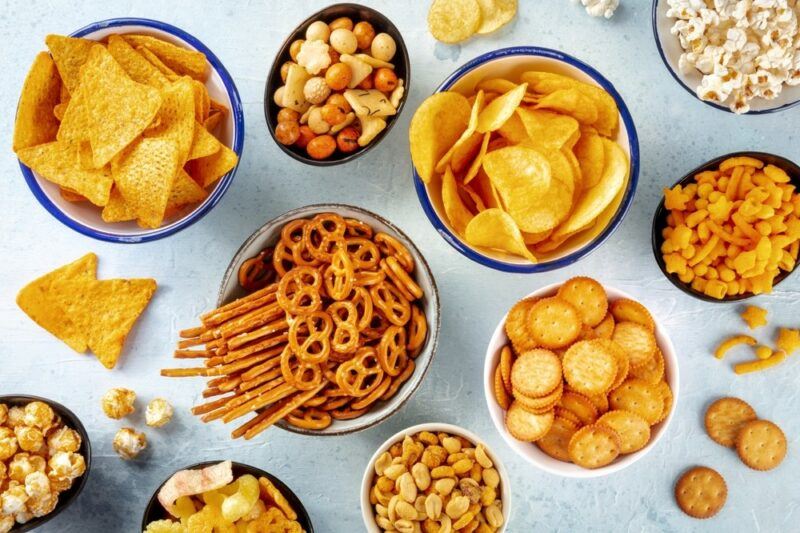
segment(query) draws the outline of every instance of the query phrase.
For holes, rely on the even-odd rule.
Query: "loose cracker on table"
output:
[[[709,518],[717,514],[723,507],[727,498],[727,486],[723,477],[715,470],[702,466],[697,466],[686,471],[678,480],[675,487],[675,497],[678,505],[684,513],[694,518],[703,519]]]
[[[706,411],[704,419],[706,431],[711,439],[723,446],[734,447],[737,435],[742,426],[748,422],[757,419],[756,411],[747,403],[740,399],[731,397],[725,397],[717,400],[710,405]]]
[[[753,420],[742,425],[736,437],[736,449],[741,460],[749,467],[756,470],[770,470],[777,467],[783,460],[787,451],[787,440],[781,428],[772,422],[765,420]]]

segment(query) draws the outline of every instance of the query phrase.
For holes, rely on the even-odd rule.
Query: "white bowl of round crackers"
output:
[[[612,461],[604,466],[589,468],[548,455],[534,442],[527,442],[514,437],[507,427],[507,414],[514,408],[513,403],[508,412],[500,406],[495,393],[495,373],[500,374],[501,353],[505,346],[512,346],[505,329],[508,313],[502,319],[493,333],[487,349],[484,370],[484,391],[490,415],[497,430],[513,450],[531,464],[549,473],[566,477],[581,478],[601,477],[622,470],[644,457],[664,435],[675,412],[679,389],[679,372],[675,349],[665,329],[655,317],[646,314],[651,320],[652,336],[663,359],[664,369],[656,380],[665,382],[672,391],[671,406],[667,406],[668,401],[664,400],[665,410],[658,422],[651,425],[647,444],[636,446],[637,450],[630,453],[621,453]],[[637,301],[624,292],[609,286],[602,286],[611,310],[615,301]],[[556,295],[563,283],[556,283],[544,287],[526,296],[523,300],[548,298]],[[570,390],[569,382],[566,387],[559,385],[558,389],[564,389],[568,392],[559,391],[548,394],[554,399],[553,410],[562,409],[562,400]],[[609,309],[602,323],[591,328],[585,325],[580,326],[584,329],[600,329],[612,316]],[[629,374],[614,392],[623,388],[631,380],[642,380]],[[597,420],[587,423],[582,419],[576,428],[601,425]],[[582,339],[591,339],[594,335],[582,332],[578,342]],[[605,412],[598,409],[595,414],[598,419]],[[541,396],[542,404],[546,403],[546,396]],[[563,361],[565,354],[561,353],[558,359]],[[574,278],[578,280],[586,280],[589,278]],[[560,414],[553,419],[559,421]],[[513,402],[515,397],[508,394]],[[606,409],[614,410],[613,406]]]

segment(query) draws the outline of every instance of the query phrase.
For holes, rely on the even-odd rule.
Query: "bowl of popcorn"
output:
[[[671,283],[690,296],[709,302],[726,302],[742,300],[771,291],[794,271],[800,247],[800,195],[795,190],[800,181],[800,166],[784,157],[767,153],[747,151],[723,155],[709,161],[689,172],[669,188],[664,189],[664,197],[657,207],[652,224],[652,246],[657,264]]]
[[[144,533],[173,533],[177,531],[279,531],[289,533],[313,533],[314,529],[308,514],[298,497],[278,478],[256,467],[227,460],[197,463],[176,472],[159,487],[151,498],[144,512],[141,528]]]
[[[75,414],[61,404],[40,397],[24,395],[0,395],[0,531],[24,532],[33,530],[49,521],[72,504],[84,488],[91,464],[91,448],[87,432]]]
[[[418,531],[505,531],[509,520],[511,504],[511,492],[506,471],[499,458],[473,433],[454,425],[438,423],[428,423],[414,426],[398,432],[381,445],[369,461],[361,484],[361,509],[365,528],[370,533],[385,531],[411,532]]]
[[[265,88],[264,103],[265,118],[271,135],[281,149],[296,160],[316,166],[336,165],[355,159],[376,145],[386,136],[402,109],[409,86],[410,63],[402,36],[392,22],[381,13],[368,7],[354,4],[335,4],[313,14],[294,29],[283,44],[272,65]]]
[[[718,109],[739,114],[761,114],[784,110],[800,102],[800,30],[798,23],[800,5],[790,6],[785,1],[749,2],[706,2],[694,0],[653,0],[652,22],[655,41],[662,59],[669,72],[682,87],[702,101]]]

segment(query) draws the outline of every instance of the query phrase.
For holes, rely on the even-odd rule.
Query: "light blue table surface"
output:
[[[510,474],[513,502],[509,531],[797,531],[800,512],[800,363],[795,356],[774,371],[736,377],[729,364],[714,359],[709,352],[723,336],[743,330],[738,305],[712,305],[690,298],[673,287],[658,270],[650,248],[650,220],[663,188],[706,159],[738,149],[757,149],[799,159],[797,128],[800,109],[761,117],[739,117],[706,107],[677,85],[661,64],[650,29],[650,2],[626,0],[612,21],[593,19],[568,0],[521,0],[517,19],[501,31],[451,47],[437,44],[425,28],[428,1],[365,2],[383,11],[402,31],[412,59],[412,86],[407,107],[387,139],[358,162],[329,169],[306,167],[284,155],[269,137],[263,118],[262,97],[267,71],[280,43],[295,25],[328,2],[291,0],[196,1],[4,0],[0,9],[0,54],[2,58],[0,220],[2,235],[0,242],[0,393],[32,393],[63,402],[80,416],[92,437],[94,466],[82,497],[42,532],[137,532],[145,504],[158,484],[175,469],[198,461],[226,458],[257,465],[279,476],[302,498],[319,532],[362,532],[358,490],[366,462],[378,445],[401,428],[428,421],[456,423],[481,435],[503,459]],[[307,438],[273,428],[250,442],[229,440],[230,428],[218,423],[203,425],[188,412],[203,387],[198,379],[171,380],[159,377],[159,368],[173,365],[171,354],[179,329],[195,324],[197,314],[213,306],[221,276],[238,245],[263,222],[293,207],[329,201],[350,203],[381,213],[406,231],[426,256],[439,284],[443,313],[439,350],[421,389],[400,412],[377,427],[345,438]],[[95,20],[129,16],[151,17],[174,24],[197,36],[217,54],[235,79],[245,107],[247,141],[235,181],[221,203],[201,222],[166,240],[137,245],[107,244],[84,237],[61,225],[39,205],[25,184],[10,148],[15,106],[24,77],[47,33],[68,33]],[[412,186],[406,129],[414,109],[453,69],[481,53],[509,45],[540,45],[568,52],[598,68],[621,92],[634,117],[641,146],[641,175],[633,207],[617,232],[596,252],[568,269],[540,275],[511,275],[483,268],[458,254],[439,237],[424,216]],[[638,297],[666,326],[677,348],[681,378],[676,416],[663,440],[642,460],[616,475],[585,481],[564,479],[533,469],[506,446],[489,419],[481,383],[486,344],[499,319],[518,298],[541,286],[575,275],[589,275]],[[121,366],[109,373],[91,356],[78,355],[34,324],[14,305],[15,294],[26,282],[91,250],[100,255],[100,277],[155,277],[159,291],[128,340]],[[763,474],[746,468],[733,452],[712,442],[702,429],[704,406],[720,395],[737,395],[750,402],[761,416],[781,424],[789,440],[789,455],[778,469]],[[122,423],[107,419],[100,410],[100,396],[113,385],[133,388],[143,404],[163,394],[176,406],[176,419],[163,430],[146,429],[151,448],[143,459],[124,463],[111,449],[111,439]],[[710,521],[688,519],[673,502],[673,485],[681,470],[700,463],[721,471],[729,486],[728,504]],[[771,295],[752,300],[770,310],[770,326],[756,332],[760,339],[771,341],[775,325],[800,326],[800,277],[794,276]],[[140,410],[133,422],[145,428]]]

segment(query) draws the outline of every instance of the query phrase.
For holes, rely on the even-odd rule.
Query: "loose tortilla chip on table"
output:
[[[192,161],[190,173],[195,180],[204,188],[208,187],[233,169],[238,162],[238,157],[235,152],[226,146],[221,145],[219,150],[215,154]]]
[[[108,51],[134,81],[157,88],[162,88],[168,86],[170,81],[165,75],[141,54],[130,45],[124,38],[119,35],[112,35],[108,37]]]
[[[124,35],[126,40],[135,47],[142,46],[149,50],[162,61],[165,65],[178,74],[183,75],[188,75],[203,82],[207,76],[207,61],[203,53],[178,46],[151,36],[132,34]]]
[[[47,180],[69,189],[85,197],[95,205],[105,206],[108,202],[113,181],[109,166],[98,169],[84,168],[80,162],[78,145],[74,143],[56,141],[20,150],[17,155],[22,163]]]
[[[45,38],[45,42],[52,56],[61,77],[62,81],[70,94],[74,93],[79,83],[80,74],[80,70],[88,58],[90,51],[97,43],[87,39],[69,37],[51,34]]]
[[[36,57],[25,80],[17,109],[13,137],[13,150],[15,151],[55,140],[59,125],[54,110],[60,99],[61,81],[54,62],[47,52],[40,52]]]
[[[37,324],[64,342],[74,350],[83,353],[87,348],[87,341],[76,323],[64,314],[61,307],[53,305],[48,296],[54,285],[64,281],[72,281],[79,280],[90,281],[96,279],[97,255],[90,253],[77,260],[61,267],[33,281],[20,290],[16,299],[17,305]]]

